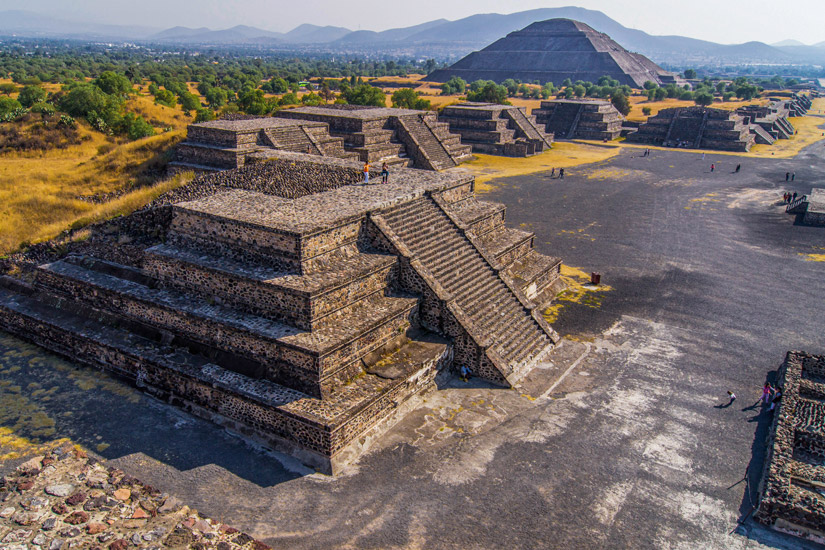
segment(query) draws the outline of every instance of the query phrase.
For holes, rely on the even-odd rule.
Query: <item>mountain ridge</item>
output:
[[[558,18],[580,21],[609,36],[629,51],[640,53],[659,63],[682,65],[767,63],[786,64],[802,63],[825,64],[825,42],[809,46],[788,39],[773,45],[755,41],[739,44],[723,44],[676,35],[652,35],[640,30],[625,27],[602,12],[573,6],[555,8],[540,8],[507,14],[490,13],[473,15],[452,21],[439,19],[408,27],[389,29],[384,31],[352,30],[342,27],[316,25],[306,22],[285,33],[244,25],[237,25],[228,29],[191,28],[180,26],[160,30],[147,28],[72,22],[23,10],[0,11],[0,33],[37,37],[87,37],[187,45],[261,45],[276,48],[295,48],[337,52],[339,48],[348,53],[369,53],[392,52],[396,54],[457,58],[483,48],[501,38],[536,21]]]

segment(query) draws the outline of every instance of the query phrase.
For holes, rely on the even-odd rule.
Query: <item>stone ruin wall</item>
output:
[[[766,525],[819,542],[825,542],[825,469],[822,464],[825,456],[825,357],[799,352],[789,352],[778,374],[778,384],[783,390],[783,397],[775,412],[768,436],[768,450],[760,489],[761,497],[755,519]]]

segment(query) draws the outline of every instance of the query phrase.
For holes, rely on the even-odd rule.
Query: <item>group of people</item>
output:
[[[794,181],[795,179],[795,172],[786,172],[785,179],[786,183],[788,181]]]
[[[789,193],[791,192],[788,192],[784,193],[783,198],[785,204],[789,204],[797,199],[797,192]]]
[[[774,386],[769,383],[766,383],[763,388],[762,394],[757,403],[763,403],[763,407],[770,405],[768,411],[773,411],[776,405],[781,400],[782,394],[782,389],[778,386]],[[721,408],[724,408],[732,404],[736,400],[736,396],[734,392],[729,390],[727,392],[730,402]],[[756,404],[753,405],[755,408]]]
[[[765,406],[770,405],[769,410],[774,410],[775,406],[780,400],[782,396],[782,391],[780,387],[771,385],[770,383],[766,383],[763,388],[761,400]]]
[[[381,183],[386,184],[388,181],[389,169],[388,165],[385,161],[382,165],[381,174],[382,179]],[[368,161],[364,165],[363,170],[363,174],[364,178],[363,183],[368,184],[370,180],[370,172],[371,166]]]
[[[564,168],[560,168],[558,174],[558,178],[560,179],[564,179],[564,176],[565,172]],[[555,177],[556,173],[556,170],[554,166],[551,171],[550,178]]]

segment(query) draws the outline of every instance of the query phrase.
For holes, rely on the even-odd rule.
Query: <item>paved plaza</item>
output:
[[[0,391],[0,425],[27,439],[71,438],[142,481],[169,492],[209,516],[232,525],[277,548],[801,548],[801,542],[766,530],[748,519],[761,471],[769,413],[753,405],[788,350],[825,351],[822,308],[825,230],[796,224],[779,203],[785,191],[808,193],[812,186],[825,186],[825,148],[820,141],[790,161],[685,152],[625,148],[619,156],[603,163],[568,169],[563,181],[543,173],[492,181],[495,189],[482,198],[506,203],[508,223],[536,233],[537,251],[564,259],[564,264],[599,273],[611,290],[588,294],[577,301],[562,301],[554,327],[566,338],[563,345],[513,391],[476,382],[447,381],[337,479],[317,474],[289,458],[256,449],[222,429],[155,400],[110,376],[60,360],[12,337],[0,336],[3,387]],[[3,453],[22,443],[5,435],[0,441]],[[727,390],[733,390],[739,399],[725,408]],[[785,184],[785,172],[795,172],[795,182]]]

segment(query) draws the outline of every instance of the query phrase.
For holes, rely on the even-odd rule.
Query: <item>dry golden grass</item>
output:
[[[558,142],[549,150],[541,154],[525,158],[519,158],[477,154],[475,159],[461,166],[472,172],[476,178],[476,191],[481,193],[489,191],[494,188],[488,181],[497,178],[501,178],[548,171],[554,168],[568,168],[606,160],[615,156],[619,153],[619,148],[569,142]]]
[[[162,163],[162,155],[183,137],[184,131],[170,132],[133,142],[125,143],[112,142],[81,124],[80,131],[91,137],[87,142],[61,150],[54,150],[43,153],[10,153],[0,156],[0,254],[14,250],[24,242],[36,242],[52,238],[73,224],[100,219],[129,211],[142,205],[167,188],[179,184],[175,182],[167,182],[129,192],[131,188],[151,183],[157,176],[157,170]],[[128,192],[119,198],[103,204],[95,204],[81,200],[77,197],[111,193],[118,191]]]

